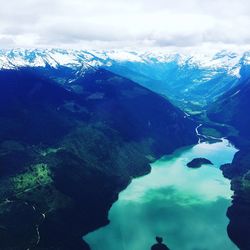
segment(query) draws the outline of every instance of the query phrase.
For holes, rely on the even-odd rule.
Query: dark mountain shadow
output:
[[[192,144],[197,141],[194,129],[196,125],[166,99],[129,80],[102,69],[90,69],[73,81],[69,82],[72,72],[65,72],[60,68],[57,76],[56,69],[46,68],[25,68],[17,70],[0,70],[0,184],[1,188],[0,195],[1,206],[7,199],[13,202],[28,202],[43,219],[39,226],[35,220],[26,220],[26,226],[37,233],[27,234],[19,241],[14,238],[10,240],[12,230],[8,228],[5,222],[1,223],[0,234],[1,240],[0,245],[1,249],[9,244],[15,249],[21,244],[25,246],[37,243],[32,249],[75,249],[90,249],[81,239],[83,235],[108,223],[107,214],[112,204],[117,198],[120,191],[126,187],[133,177],[145,174],[150,171],[150,161],[179,147]],[[16,221],[21,221],[20,214],[11,206],[7,213]],[[5,217],[5,210],[0,207],[0,216]],[[30,210],[24,212],[29,216]],[[21,226],[14,230],[22,230]],[[3,232],[2,227],[9,230]]]

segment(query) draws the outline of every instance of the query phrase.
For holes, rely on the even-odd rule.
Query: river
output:
[[[156,235],[163,237],[165,242],[171,250],[233,250],[238,249],[230,240],[227,234],[227,226],[229,221],[226,215],[227,209],[231,204],[231,197],[233,194],[230,188],[230,181],[224,178],[219,168],[220,165],[231,162],[237,149],[225,139],[220,140],[222,141],[211,144],[203,142],[193,146],[180,149],[169,155],[163,157],[152,164],[152,170],[150,174],[133,180],[129,186],[124,191],[120,193],[118,201],[114,203],[109,212],[109,216],[110,224],[93,232],[88,234],[84,238],[93,250],[149,250],[154,241]],[[188,162],[197,157],[203,157],[208,159],[215,165],[204,165],[198,169],[192,169],[185,166]]]

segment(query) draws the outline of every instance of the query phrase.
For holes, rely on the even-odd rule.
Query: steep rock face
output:
[[[250,210],[250,154],[250,133],[249,129],[250,125],[249,110],[250,101],[249,97],[250,93],[250,82],[247,74],[249,75],[247,67],[244,72],[246,77],[243,77],[239,85],[221,97],[208,111],[208,115],[211,119],[221,123],[226,123],[236,128],[238,132],[238,135],[233,136],[229,139],[241,150],[235,154],[232,164],[227,164],[221,167],[225,176],[231,179],[231,184],[234,191],[233,202],[232,206],[228,209],[228,216],[230,220],[228,231],[230,237],[237,245],[241,249],[245,250],[249,249],[250,243],[249,234],[250,216],[249,218]]]
[[[107,214],[110,207],[117,198],[119,192],[126,187],[132,178],[150,172],[150,160],[172,151],[179,147],[195,143],[197,139],[194,132],[195,124],[185,116],[183,112],[176,108],[166,99],[129,80],[102,69],[92,68],[84,72],[82,76],[73,81],[59,81],[56,69],[46,68],[25,68],[17,70],[4,70],[0,71],[0,182],[1,187],[0,196],[1,203],[0,210],[0,218],[4,218],[7,209],[9,218],[18,221],[20,216],[16,211],[16,207],[21,206],[24,214],[28,217],[31,213],[36,215],[36,219],[28,219],[21,238],[9,240],[11,235],[18,235],[22,223],[15,227],[8,227],[9,222],[3,221],[0,228],[1,240],[0,245],[2,250],[8,245],[14,249],[21,244],[25,249],[31,247],[35,249],[88,249],[87,245],[81,240],[81,236],[88,232],[108,223]]]

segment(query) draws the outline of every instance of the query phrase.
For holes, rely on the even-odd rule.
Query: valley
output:
[[[71,90],[52,80],[43,72],[30,68],[24,68],[20,70],[6,70],[0,71],[1,92],[0,91],[1,155],[0,164],[1,202],[0,219],[1,249],[19,249],[23,248],[48,249],[88,249],[87,245],[81,240],[82,235],[108,223],[107,215],[111,206],[118,196],[119,192],[129,184],[133,177],[144,175],[150,171],[150,162],[164,154],[172,152],[179,147],[195,143],[197,139],[194,131],[195,123],[184,116],[183,112],[176,108],[172,104],[162,97],[129,80],[102,69],[96,69],[86,72],[84,77],[78,79],[73,83],[81,88],[81,92]],[[23,221],[24,215],[31,219]],[[41,222],[42,214],[46,216]],[[34,247],[34,241],[39,243]],[[5,219],[12,218],[13,222]],[[21,221],[17,225],[14,221]],[[37,231],[39,224],[39,238]],[[27,203],[32,205],[22,206]],[[36,208],[34,213],[32,206]]]
[[[20,50],[0,51],[0,222],[1,250],[45,249],[56,250],[110,250],[120,247],[121,240],[130,250],[145,233],[148,245],[138,245],[136,250],[141,250],[148,246],[157,234],[164,236],[171,249],[201,249],[200,239],[206,233],[199,228],[206,220],[207,237],[213,238],[220,233],[219,240],[205,243],[209,249],[249,249],[250,176],[250,136],[249,129],[250,121],[248,113],[250,89],[249,74],[249,52],[242,53],[219,51],[204,55],[200,53],[185,53],[113,51],[70,51],[58,49],[44,50]],[[185,165],[195,159],[211,161],[214,165],[201,165],[195,170]],[[197,222],[194,235],[189,234],[188,226],[191,222],[185,215]],[[139,238],[128,239],[131,231],[136,230]],[[215,213],[217,223],[209,232]],[[128,218],[137,224],[132,230],[131,223],[127,223]],[[171,221],[171,215],[181,219],[177,222]],[[108,241],[107,234],[118,240]],[[98,242],[105,244],[105,249],[99,246]],[[151,219],[156,218],[156,225]],[[162,225],[161,220],[168,222]],[[181,245],[178,239],[183,239]]]

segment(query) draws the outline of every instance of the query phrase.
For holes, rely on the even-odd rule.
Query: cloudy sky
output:
[[[105,48],[124,47],[175,46],[179,47],[196,46],[203,44],[232,44],[238,46],[250,45],[250,0],[244,0],[21,0],[0,0],[1,7],[0,12],[0,48],[35,47],[56,47],[73,48],[100,47]]]

